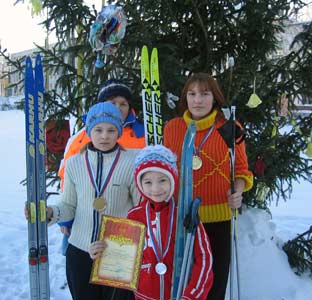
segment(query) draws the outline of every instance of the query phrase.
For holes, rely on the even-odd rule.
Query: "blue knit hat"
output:
[[[115,105],[110,102],[102,102],[96,104],[91,107],[87,115],[86,122],[86,131],[88,136],[90,137],[91,135],[91,131],[94,126],[100,123],[104,122],[113,124],[117,129],[118,131],[118,136],[119,138],[122,134],[123,125],[122,116],[120,111]]]
[[[131,91],[127,85],[123,84],[120,80],[114,79],[110,79],[105,82],[101,85],[99,89],[97,101],[99,102],[103,102],[108,100],[109,98],[114,97],[121,96],[125,98],[128,102],[131,102],[132,98],[132,96]]]

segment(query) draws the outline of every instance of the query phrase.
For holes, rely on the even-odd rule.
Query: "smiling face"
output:
[[[141,178],[142,190],[147,197],[156,202],[161,202],[165,201],[170,197],[171,189],[171,183],[169,177],[162,173],[153,171],[149,171],[149,172],[144,173]]]
[[[116,127],[112,124],[111,123],[101,122],[94,126],[91,131],[91,140],[95,148],[102,151],[108,151],[112,149],[113,149],[117,142],[118,136],[118,131]]]
[[[197,83],[193,83],[195,84],[190,85],[186,95],[188,108],[192,116],[193,121],[194,120],[199,120],[209,115],[213,108],[214,101],[214,97],[212,91],[208,90],[203,90],[199,84]]]

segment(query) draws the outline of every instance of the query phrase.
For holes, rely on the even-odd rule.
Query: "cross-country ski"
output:
[[[28,224],[29,263],[29,268],[30,290],[31,300],[46,300],[50,299],[49,280],[48,249],[46,210],[46,193],[45,170],[45,145],[44,118],[45,114],[44,107],[44,94],[43,71],[40,54],[36,56],[34,72],[33,70],[31,58],[27,57],[26,61],[25,80],[25,128],[26,144],[27,196],[27,206],[30,214]]]
[[[143,116],[144,120],[145,136],[146,141],[148,145],[162,144],[163,138],[163,127],[162,129],[163,124],[161,112],[160,87],[159,76],[158,57],[158,53],[157,48],[152,48],[151,58],[149,61],[149,55],[147,46],[143,46],[141,53],[141,76],[142,96]]]

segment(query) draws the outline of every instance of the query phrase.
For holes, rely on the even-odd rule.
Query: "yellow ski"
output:
[[[152,50],[150,67],[151,69],[151,93],[153,108],[153,115],[154,135],[154,139],[156,144],[162,144],[163,140],[163,123],[161,114],[161,110],[160,87],[159,75],[158,60],[158,53],[157,48],[153,48]]]
[[[142,101],[144,121],[145,140],[147,145],[154,145],[155,143],[154,135],[153,116],[153,108],[151,95],[150,78],[149,58],[147,45],[142,47],[141,54],[141,73],[142,95]]]
[[[142,94],[142,98],[144,121],[145,137],[147,145],[162,144],[163,138],[163,129],[162,127],[163,123],[161,113],[160,86],[159,83],[158,55],[157,48],[153,48],[151,56],[151,61],[149,61],[149,57],[148,50],[147,46],[143,46],[141,53],[141,74]]]

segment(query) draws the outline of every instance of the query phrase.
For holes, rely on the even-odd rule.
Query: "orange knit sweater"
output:
[[[229,154],[227,146],[216,129],[224,124],[225,120],[217,120],[213,130],[207,140],[202,147],[199,154],[203,162],[202,168],[193,171],[193,197],[201,197],[202,201],[199,210],[200,219],[204,223],[224,221],[231,219],[231,211],[227,203],[227,192],[230,188],[230,167]],[[182,118],[177,118],[173,119],[167,123],[164,129],[164,145],[171,149],[178,157],[178,162],[180,162],[182,145],[187,127],[192,120],[188,111],[186,111]],[[252,172],[248,170],[248,165],[244,142],[236,146],[235,161],[235,177],[245,179],[245,191],[251,189],[253,182],[253,177]],[[197,129],[195,140],[195,147],[198,148],[208,129],[212,127],[216,119],[217,111],[213,111],[210,115],[205,118],[195,122]]]

